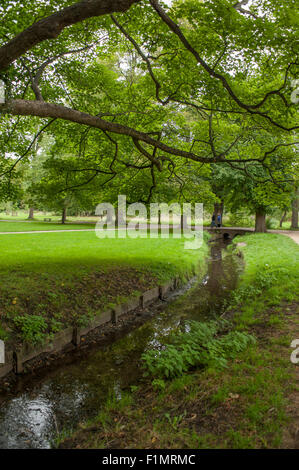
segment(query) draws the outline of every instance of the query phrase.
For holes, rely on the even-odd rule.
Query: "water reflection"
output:
[[[195,285],[184,295],[165,305],[164,309],[158,308],[156,315],[140,327],[119,338],[111,345],[90,352],[73,363],[50,373],[47,377],[27,386],[25,391],[20,378],[19,391],[12,397],[2,402],[0,409],[0,448],[49,448],[55,436],[64,429],[72,429],[78,422],[98,413],[109,394],[113,393],[116,398],[121,399],[123,389],[138,382],[142,374],[139,364],[141,354],[149,347],[160,347],[162,338],[180,326],[186,327],[186,320],[197,320],[210,318],[220,314],[222,306],[230,291],[235,287],[239,269],[236,257],[226,252],[222,243],[212,243],[207,274],[203,280]]]

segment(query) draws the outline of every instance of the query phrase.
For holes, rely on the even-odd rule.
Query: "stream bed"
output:
[[[143,326],[117,334],[111,344],[89,350],[69,364],[63,364],[41,377],[20,377],[11,393],[0,398],[0,449],[51,448],[56,436],[65,429],[75,428],[78,423],[98,414],[110,394],[121,397],[124,389],[137,384],[142,374],[142,370],[139,366],[141,354],[150,347],[159,344],[159,338],[181,325],[187,320],[204,320],[216,318],[221,314],[224,303],[236,285],[241,268],[240,259],[232,252],[226,250],[227,244],[221,240],[212,240],[210,244],[210,253],[206,276],[199,281],[195,281],[179,291],[171,294],[165,303],[161,301],[151,307],[155,314],[142,325]]]

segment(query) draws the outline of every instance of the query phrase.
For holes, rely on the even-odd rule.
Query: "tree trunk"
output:
[[[294,199],[292,202],[292,216],[291,229],[298,229],[298,219],[299,201],[299,191],[297,188]]]
[[[187,216],[185,214],[181,214],[181,229],[187,228],[188,227],[188,223]]]
[[[34,208],[30,207],[29,210],[29,214],[28,219],[32,220],[33,218],[34,220]]]
[[[68,208],[64,207],[62,213],[62,224],[65,224],[67,215],[67,209]]]
[[[214,206],[214,215],[215,213],[216,217],[219,212],[221,215],[221,220],[223,216],[224,204],[222,200],[221,203],[215,203]]]
[[[255,228],[255,232],[264,233],[266,232],[266,216],[264,212],[260,211],[256,211]]]
[[[161,210],[158,210],[158,226],[161,226]]]
[[[114,220],[114,218],[111,212],[111,211],[108,210],[106,214],[106,222],[107,226],[111,225],[115,223],[115,224],[116,226],[116,222]],[[116,213],[117,215],[117,212]],[[116,219],[116,216],[115,217]]]
[[[282,216],[280,220],[280,225],[279,223],[280,228],[281,228],[287,214],[287,211],[284,211]]]

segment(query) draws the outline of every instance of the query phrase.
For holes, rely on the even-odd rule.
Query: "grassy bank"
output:
[[[184,249],[184,239],[165,239],[160,238],[154,239],[146,238],[98,239],[94,232],[70,232],[68,233],[57,233],[2,235],[0,239],[0,312],[1,316],[0,337],[9,343],[20,341],[36,342],[42,341],[50,334],[70,325],[86,325],[89,319],[109,306],[122,302],[127,298],[155,286],[160,283],[176,276],[182,277],[202,268],[207,250],[206,245],[196,251]]]
[[[236,239],[247,245],[238,248],[244,252],[245,269],[226,313],[232,324],[232,332],[253,335],[256,339],[255,343],[248,343],[247,347],[227,361],[226,367],[219,367],[216,362],[202,361],[200,367],[193,367],[171,379],[151,375],[125,393],[120,400],[112,396],[97,417],[88,423],[82,424],[72,436],[61,443],[61,447],[90,448],[274,448],[293,445],[285,437],[293,419],[290,406],[295,394],[295,365],[290,362],[290,343],[295,338],[299,338],[298,299],[299,247],[291,240],[281,235],[257,234]],[[154,369],[159,370],[156,363]]]

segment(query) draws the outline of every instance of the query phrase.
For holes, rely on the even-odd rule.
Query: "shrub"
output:
[[[277,225],[277,221],[275,219],[271,218],[266,218],[266,228],[269,229],[274,229]]]
[[[0,339],[4,341],[6,341],[7,340],[9,336],[7,331],[3,328],[1,324],[0,325]]]
[[[231,325],[226,321],[212,321],[203,323],[195,321],[188,322],[189,332],[179,332],[169,337],[169,343],[161,350],[153,349],[143,353],[142,358],[147,375],[170,378],[177,376],[195,366],[208,366],[212,365],[219,368],[227,366],[227,359],[233,358],[250,344],[255,342],[254,337],[246,333],[235,331],[227,331]]]
[[[246,214],[242,213],[230,213],[227,221],[228,225],[237,227],[238,226],[250,227],[253,226],[253,221],[251,217]]]
[[[17,316],[14,318],[14,322],[20,331],[22,339],[28,343],[35,344],[43,342],[46,338],[47,323],[43,317],[36,315],[29,315],[27,314],[23,316]]]

